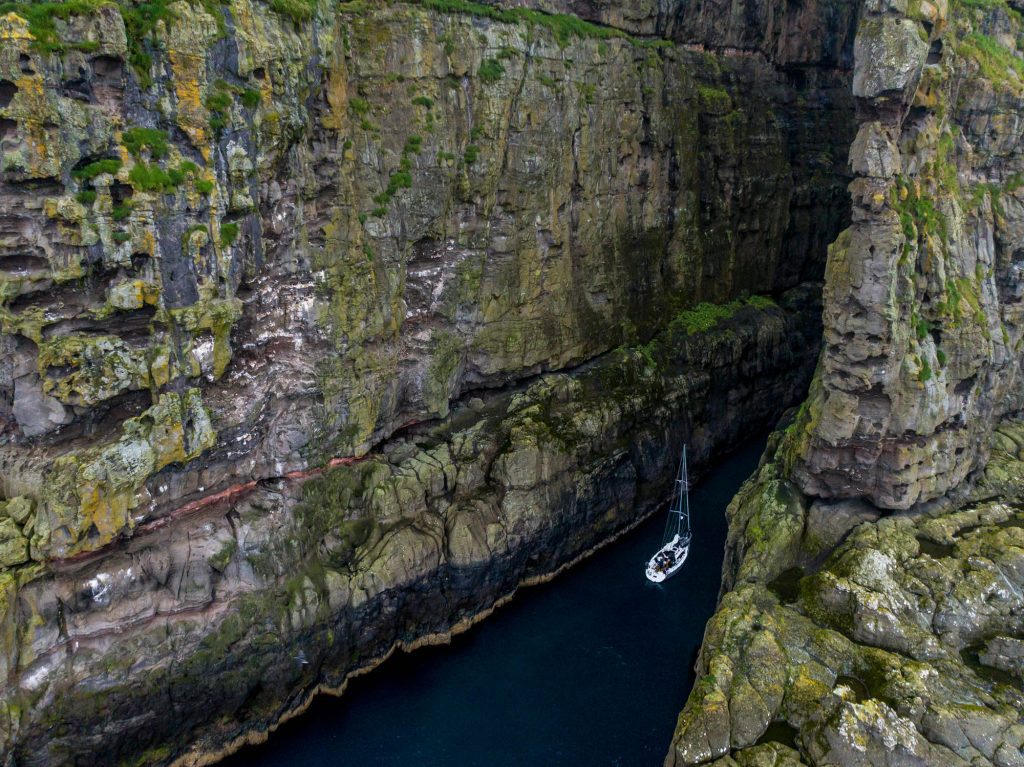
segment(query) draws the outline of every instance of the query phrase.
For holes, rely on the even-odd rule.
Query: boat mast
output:
[[[680,481],[684,469],[685,459],[685,445],[684,450],[683,457],[673,485],[673,490],[662,540],[662,544],[667,544],[672,537],[679,532],[679,518],[681,513],[682,503]]]
[[[689,534],[690,528],[690,518],[688,494],[689,487],[687,461],[686,460],[686,446],[684,443],[682,458],[680,479],[681,487],[679,488],[682,498],[682,504],[679,512],[678,531],[681,536],[685,533]]]

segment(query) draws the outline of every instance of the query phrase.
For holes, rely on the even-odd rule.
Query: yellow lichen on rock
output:
[[[203,103],[201,85],[205,77],[205,61],[203,57],[171,49],[168,54],[174,76],[177,105],[176,116],[178,125],[208,162],[210,158],[210,151],[208,139],[208,128],[209,114]]]
[[[156,404],[137,417],[124,422],[120,439],[108,445],[62,456],[56,460],[46,478],[32,542],[34,556],[65,557],[104,546],[120,534],[133,529],[139,520],[132,514],[142,500],[141,494],[146,479],[168,465],[193,460],[216,443],[216,435],[198,389],[190,389],[182,395],[171,393],[162,394]]]

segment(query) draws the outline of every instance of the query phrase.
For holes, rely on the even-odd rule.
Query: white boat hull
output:
[[[645,571],[647,579],[655,583],[663,582],[676,573],[683,565],[688,557],[689,541],[681,541],[677,535],[666,544],[649,560]]]

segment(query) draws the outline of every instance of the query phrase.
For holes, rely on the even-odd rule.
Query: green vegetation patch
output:
[[[679,342],[671,339],[681,333],[690,336],[708,332],[716,328],[720,322],[732,318],[738,311],[748,306],[759,311],[764,311],[778,308],[777,304],[771,297],[756,295],[743,300],[739,299],[720,304],[703,302],[690,309],[678,313],[669,323],[665,332],[658,332],[647,344],[637,345],[635,338],[635,329],[627,319],[624,327],[625,345],[633,347],[633,351],[639,354],[648,369],[658,369],[659,361],[664,361],[671,348]]]
[[[122,134],[122,143],[134,157],[139,158],[144,148],[148,148],[152,159],[162,159],[168,155],[168,134],[162,130],[150,128],[135,127],[125,130]]]
[[[1024,86],[1024,60],[991,37],[977,32],[971,32],[958,42],[957,51],[963,56],[977,62],[982,75],[998,88],[1019,92]]]
[[[743,307],[748,305],[761,310],[772,308],[778,306],[771,298],[764,296],[755,296],[745,300],[736,300],[722,304],[703,302],[691,309],[681,312],[675,316],[668,326],[672,329],[685,331],[689,335],[706,332],[713,328],[721,321],[730,318]]]
[[[372,198],[376,206],[370,213],[375,217],[380,218],[387,214],[387,206],[399,190],[412,188],[413,184],[411,156],[421,153],[423,141],[422,137],[414,134],[407,137],[403,148],[398,170],[391,174],[386,189]]]
[[[505,69],[497,59],[491,58],[482,62],[478,71],[478,76],[483,83],[492,84],[498,82],[505,73]]]
[[[270,8],[275,12],[289,19],[296,24],[300,24],[311,19],[315,12],[316,8],[316,0],[270,0]]]
[[[719,115],[728,113],[732,107],[732,101],[729,95],[724,89],[702,85],[698,87],[698,96],[700,101],[701,109],[709,114]]]
[[[33,46],[42,53],[59,53],[70,47],[90,51],[96,49],[96,44],[87,42],[69,45],[58,36],[56,20],[68,21],[72,16],[93,14],[100,7],[113,4],[108,0],[69,0],[65,2],[12,2],[0,3],[0,14],[4,15],[13,12],[25,19],[28,24],[29,32],[34,37]]]
[[[129,171],[129,180],[133,187],[141,191],[154,192],[160,192],[172,190],[175,185],[172,180],[169,173],[161,167],[144,163],[138,163]]]
[[[919,340],[924,340],[928,335],[931,328],[930,323],[926,320],[922,318],[918,318],[915,324],[916,335]]]
[[[122,162],[118,159],[105,159],[90,163],[82,167],[72,171],[72,177],[80,181],[89,181],[104,173],[114,175],[122,168]]]
[[[767,296],[759,295],[754,295],[745,300],[748,305],[762,311],[779,307],[775,300]]]
[[[214,84],[214,90],[206,97],[204,104],[211,114],[209,124],[212,132],[219,137],[228,122],[230,108],[233,101],[231,88],[224,80],[217,80]]]
[[[1024,17],[1017,9],[1013,7],[1005,0],[957,0],[950,6],[956,16],[964,16],[964,11],[968,12],[975,22],[985,23],[993,12],[1004,12],[1012,24],[1019,26],[1024,24]],[[914,0],[911,6],[912,11],[915,5],[919,6],[923,0]],[[919,13],[916,18],[921,18]]]
[[[262,97],[261,94],[258,90],[247,88],[240,91],[239,98],[245,108],[254,109],[260,105]]]
[[[981,10],[991,10],[1005,6],[1004,0],[957,0],[957,5],[965,8]]]
[[[933,372],[927,360],[921,360],[918,375],[919,381],[926,382],[933,377]]]
[[[906,241],[904,245],[904,256],[909,252],[910,244],[924,239],[930,234],[937,234],[944,244],[948,242],[948,222],[945,214],[936,207],[935,202],[929,195],[918,193],[916,185],[899,176],[892,190],[891,201],[892,206],[899,216],[903,235]]]
[[[380,194],[374,196],[373,201],[381,205],[386,205],[400,189],[407,189],[412,188],[412,178],[410,173],[404,170],[400,170],[391,174],[387,188]]]
[[[63,2],[38,2],[31,0],[17,2],[0,3],[0,14],[16,13],[27,21],[35,49],[43,53],[61,53],[69,48],[92,52],[98,49],[98,44],[93,41],[70,43],[61,39],[57,30],[57,20],[68,21],[72,16],[89,15],[104,6],[116,7],[122,16],[126,29],[130,63],[136,70],[144,88],[151,84],[149,72],[152,61],[145,49],[145,40],[152,36],[160,22],[170,23],[175,17],[170,7],[173,0],[67,0]],[[226,34],[222,0],[191,0],[201,6],[216,20],[219,34]]]
[[[349,108],[356,116],[364,116],[370,112],[370,105],[369,101],[363,98],[357,96],[350,99],[349,104]]]
[[[422,137],[417,135],[412,135],[407,138],[403,151],[404,154],[419,154],[422,149]]]
[[[62,2],[37,2],[33,0],[0,3],[0,14],[13,12],[24,18],[34,39],[32,46],[43,54],[60,53],[69,48],[92,52],[98,49],[98,43],[91,41],[70,43],[59,38],[57,20],[67,21],[73,16],[94,14],[101,7],[116,7],[120,13],[125,26],[128,48],[128,61],[137,73],[142,87],[147,88],[153,83],[149,73],[153,61],[147,49],[147,40],[151,39],[160,23],[169,24],[176,18],[171,8],[173,0],[66,0]],[[194,4],[200,6],[215,19],[220,37],[227,33],[223,7],[225,0],[190,0]]]
[[[164,22],[169,24],[175,17],[170,8],[170,0],[153,0],[149,2],[126,2],[122,1],[119,5],[125,26],[128,43],[128,60],[138,75],[142,88],[147,88],[153,83],[150,74],[152,59],[145,45],[146,40],[153,36],[159,23]]]
[[[420,0],[420,4],[430,9],[445,13],[459,13],[484,17],[507,23],[523,23],[548,29],[560,46],[564,47],[574,38],[589,39],[602,39],[619,38],[632,41],[631,37],[622,31],[588,22],[576,16],[564,14],[551,14],[536,10],[519,7],[504,9],[465,0]]]
[[[230,107],[232,100],[230,93],[225,90],[219,89],[206,98],[205,104],[210,111],[217,112],[224,112]]]
[[[219,572],[223,572],[234,557],[238,549],[237,541],[232,538],[225,542],[221,549],[208,560],[211,566]]]
[[[198,166],[190,161],[183,161],[178,167],[165,170],[157,165],[140,162],[133,166],[129,173],[129,181],[135,189],[143,191],[168,193],[172,192],[184,182],[186,178],[198,172]]]
[[[239,233],[239,227],[237,223],[230,222],[226,223],[222,223],[220,227],[220,242],[222,246],[227,247],[236,241]]]

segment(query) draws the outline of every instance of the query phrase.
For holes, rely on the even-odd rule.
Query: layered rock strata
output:
[[[525,582],[556,570],[660,506],[667,491],[664,457],[689,440],[698,467],[716,450],[738,444],[768,421],[780,401],[794,401],[806,386],[813,353],[815,302],[782,308],[746,306],[708,331],[693,333],[680,323],[639,351],[616,352],[573,374],[546,374],[527,386],[460,405],[447,423],[410,429],[366,456],[300,482],[284,479],[264,481],[240,498],[199,510],[167,526],[152,525],[106,556],[54,567],[47,575],[7,591],[6,635],[19,636],[18,609],[30,609],[32,632],[11,661],[24,670],[12,701],[26,708],[10,734],[17,764],[107,763],[112,756],[158,761],[184,754],[187,763],[253,738],[304,702],[317,688],[340,689],[347,675],[372,665],[397,644],[407,646],[475,619]]]
[[[843,3],[785,10],[766,4],[748,19],[644,5],[499,8],[444,0],[376,5],[305,0],[80,0],[0,6],[0,609],[4,754],[19,764],[197,761],[259,733],[319,689],[377,661],[392,647],[465,624],[528,579],[554,571],[653,509],[671,456],[685,438],[696,448],[696,466],[773,419],[806,388],[818,343],[816,290],[826,245],[847,222],[845,149],[852,140],[850,67],[855,9]]]
[[[1024,487],[1021,364],[1022,228],[1020,131],[1024,66],[1016,45],[1023,27],[1017,10],[1001,3],[924,4],[868,3],[857,30],[853,86],[861,128],[851,148],[853,222],[830,247],[824,294],[824,347],[807,401],[775,437],[759,470],[731,504],[725,591],[702,648],[698,683],[683,711],[666,764],[1012,765],[1024,761],[1024,683],[1016,657],[1022,638],[1021,504]]]

